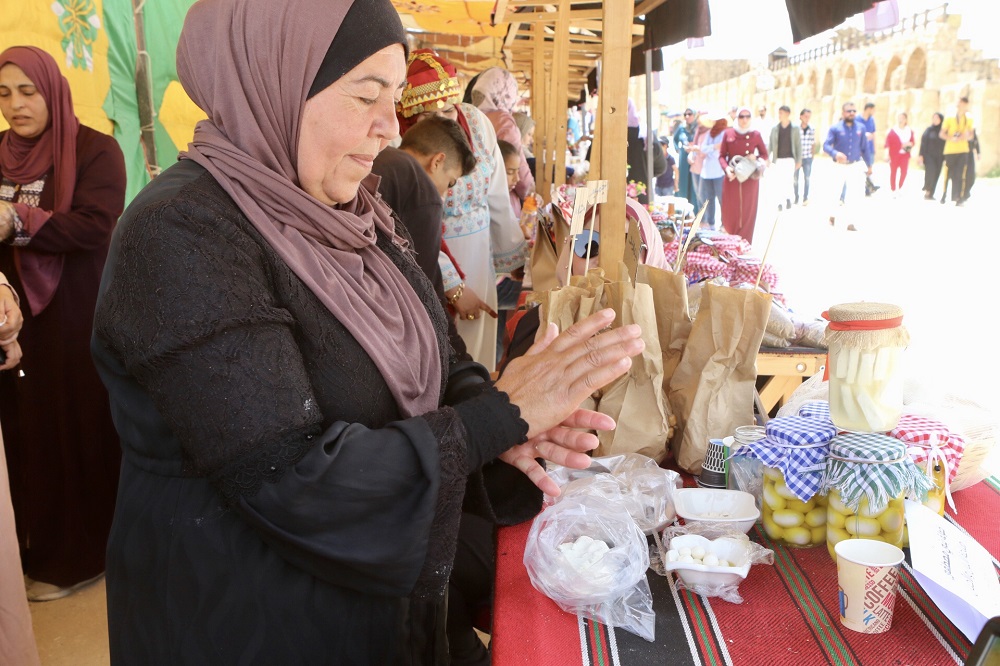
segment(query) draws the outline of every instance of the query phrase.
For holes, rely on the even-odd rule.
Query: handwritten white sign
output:
[[[909,536],[912,567],[914,576],[943,613],[973,642],[989,619],[1000,614],[1000,586],[990,553],[973,538],[941,516],[919,503],[907,500],[905,510]]]

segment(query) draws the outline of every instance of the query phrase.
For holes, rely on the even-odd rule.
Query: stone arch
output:
[[[875,61],[872,61],[868,66],[865,72],[862,87],[862,92],[868,94],[874,94],[878,92],[878,74]]]
[[[918,47],[912,53],[907,63],[904,84],[905,88],[910,89],[919,89],[925,86],[927,67],[925,51]]]
[[[902,63],[902,62],[898,55],[893,55],[889,63],[884,77],[883,88],[884,91],[892,91],[892,77],[896,70]]]
[[[822,88],[822,96],[827,96],[833,94],[833,75],[832,70],[828,69],[827,70],[824,77]]]
[[[792,81],[791,76],[787,76],[789,77],[786,77],[784,83],[784,87],[791,87],[792,85]]]
[[[850,64],[846,69],[843,74],[841,85],[841,93],[845,98],[850,97],[855,95],[857,91],[857,77],[856,70],[853,64]]]
[[[815,98],[819,96],[818,80],[818,76],[816,70],[812,70],[809,77],[808,82],[808,90],[810,98]]]

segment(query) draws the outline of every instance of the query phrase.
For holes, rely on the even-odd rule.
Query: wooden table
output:
[[[774,565],[755,565],[739,588],[742,605],[700,596],[676,588],[673,579],[648,572],[656,618],[656,640],[652,644],[621,629],[612,629],[567,613],[532,587],[523,563],[524,547],[531,523],[500,529],[498,540],[496,589],[491,646],[494,666],[569,666],[605,664],[619,666],[694,664],[804,666],[822,664],[849,666],[881,666],[892,664],[915,666],[962,665],[973,645],[939,610],[917,583],[907,562],[902,565],[892,627],[887,633],[871,635],[851,631],[840,624],[835,566],[824,547],[790,549],[773,543],[755,526],[749,537],[774,551]],[[1000,508],[1000,481],[993,477],[955,494],[958,514],[948,513],[948,520],[959,524],[994,556],[994,566],[1000,569],[1000,528],[995,517]]]
[[[763,349],[758,353],[756,363],[759,378],[767,377],[758,390],[765,411],[771,412],[775,407],[781,407],[805,379],[816,374],[826,362],[826,352],[821,350],[800,348],[793,348],[788,350],[770,349]]]

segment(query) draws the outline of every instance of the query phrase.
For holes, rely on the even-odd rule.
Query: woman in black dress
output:
[[[936,187],[944,162],[943,153],[945,142],[939,135],[943,118],[942,113],[935,112],[932,116],[932,122],[922,134],[918,158],[918,164],[922,165],[925,173],[923,190],[925,199],[933,201]]]
[[[593,389],[622,374],[641,347],[637,329],[625,327],[594,337],[613,317],[606,312],[558,337],[552,332],[495,386],[481,366],[456,361],[446,337],[445,311],[400,237],[369,173],[374,157],[397,133],[395,106],[406,76],[405,33],[390,1],[202,0],[191,7],[178,45],[178,75],[190,97],[207,113],[183,159],[155,179],[131,204],[115,232],[96,315],[93,353],[109,392],[124,452],[118,505],[108,551],[108,613],[113,664],[417,664],[448,663],[444,602],[463,506],[501,523],[525,520],[539,510],[540,492],[554,487],[535,458],[584,467],[597,438],[573,428],[612,427],[606,418],[576,408]]]

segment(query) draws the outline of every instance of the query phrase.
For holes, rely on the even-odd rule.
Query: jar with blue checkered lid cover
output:
[[[748,454],[757,457],[763,464],[762,521],[765,532],[771,539],[792,547],[812,547],[826,542],[827,499],[821,490],[830,440],[837,436],[837,428],[827,419],[818,419],[799,416],[785,416],[772,419],[766,424],[766,438],[747,444]]]
[[[902,441],[877,433],[846,433],[836,436],[831,443],[823,484],[828,496],[827,517],[827,548],[832,559],[836,560],[835,544],[846,539],[857,538],[874,539],[902,548],[905,520],[903,501],[906,494],[925,499],[933,483],[911,460]]]

